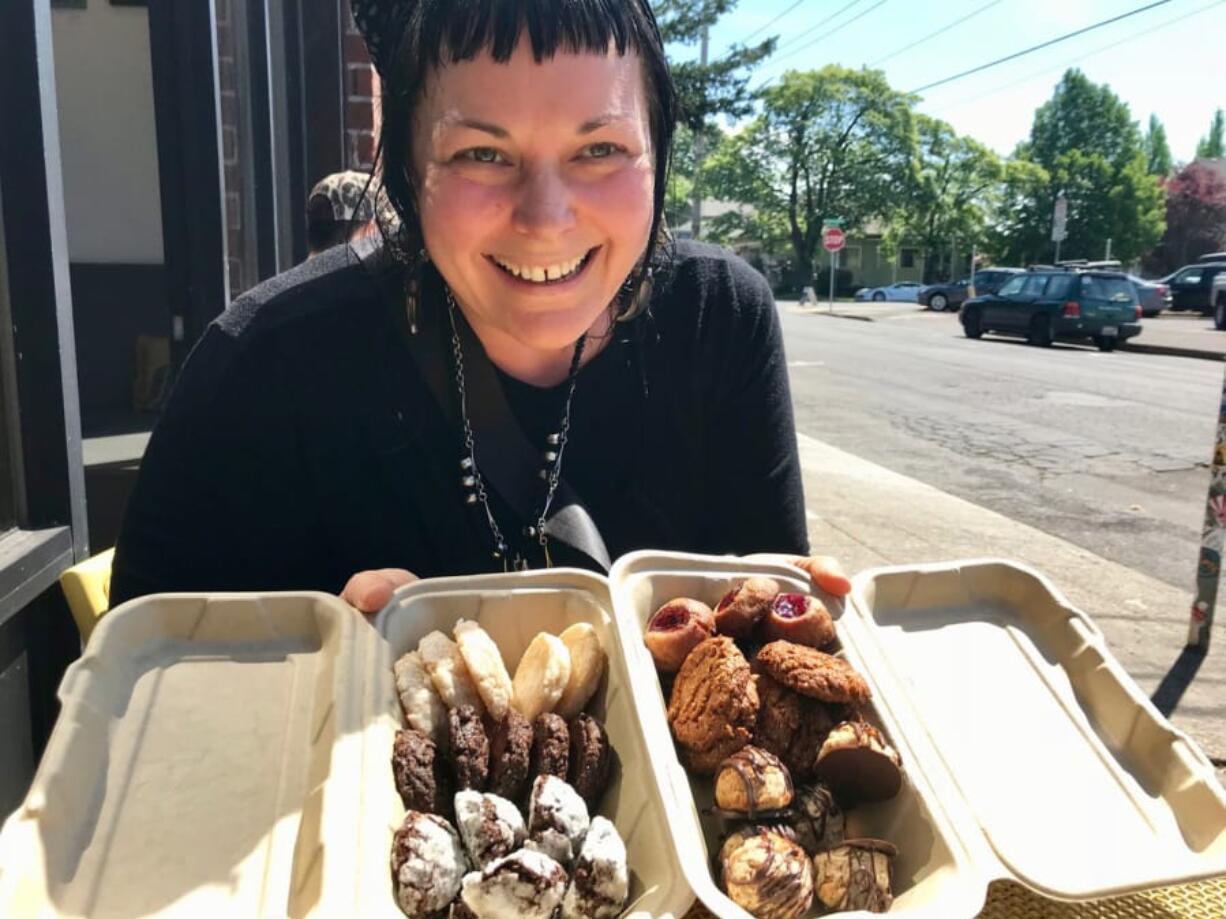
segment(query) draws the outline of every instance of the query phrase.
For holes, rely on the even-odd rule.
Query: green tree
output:
[[[1093,84],[1078,69],[1066,71],[1051,99],[1036,111],[1029,141],[1020,145],[1014,157],[1042,166],[1051,180],[1045,188],[1030,188],[1035,197],[1020,212],[1028,214],[1031,224],[1013,229],[1021,235],[1005,247],[1015,252],[1050,252],[1052,248],[1037,243],[1050,234],[1051,216],[1056,198],[1063,192],[1068,201],[1067,239],[1062,250],[1064,257],[1102,258],[1110,239],[1112,255],[1127,263],[1149,251],[1161,238],[1164,228],[1164,192],[1159,178],[1148,173],[1148,162],[1138,126],[1132,120],[1127,106],[1107,86]]]
[[[712,237],[724,240],[749,233],[769,249],[790,249],[792,272],[788,280],[793,286],[809,283],[814,273],[824,219],[838,217],[853,228],[872,218],[890,215],[908,193],[914,181],[916,139],[910,97],[891,88],[880,71],[849,69],[831,64],[819,71],[790,71],[763,95],[763,112],[736,134],[726,137],[707,162],[702,176],[715,196],[749,205],[748,213],[726,214],[713,224]]]
[[[1147,163],[1147,172],[1151,175],[1162,177],[1170,176],[1174,170],[1173,160],[1164,127],[1155,114],[1151,114],[1149,121],[1148,128],[1144,137],[1144,145]]]
[[[670,186],[667,193],[672,204],[670,222],[675,226],[691,218],[694,205],[703,195],[700,186],[700,167],[710,146],[709,137],[715,131],[714,118],[721,114],[736,119],[752,114],[754,95],[748,84],[754,68],[773,52],[777,40],[773,37],[751,46],[735,45],[721,56],[706,60],[670,60],[670,69],[679,97],[681,127],[688,130],[688,135],[673,153]],[[691,47],[701,42],[704,34],[726,13],[735,8],[738,0],[655,0],[652,5],[664,40],[671,47]]]
[[[901,229],[908,240],[918,244],[925,257],[925,281],[934,281],[947,252],[951,272],[957,264],[958,253],[984,241],[987,197],[1003,177],[1003,169],[999,156],[972,138],[959,136],[947,122],[920,114],[915,118],[918,138],[918,173],[904,210]]]
[[[1046,203],[1051,186],[1051,176],[1042,166],[1025,159],[1015,158],[1005,162],[1002,181],[992,198],[986,249],[995,264],[1021,266],[1050,258],[1051,244],[1049,240],[1051,212]]]
[[[1226,115],[1220,107],[1215,112],[1210,127],[1208,135],[1199,142],[1196,152],[1197,158],[1221,158],[1226,155]]]

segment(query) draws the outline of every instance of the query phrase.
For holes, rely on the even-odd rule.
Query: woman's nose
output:
[[[547,235],[569,231],[575,224],[575,217],[573,196],[565,177],[554,168],[538,167],[527,171],[522,178],[513,214],[514,228],[526,235]]]

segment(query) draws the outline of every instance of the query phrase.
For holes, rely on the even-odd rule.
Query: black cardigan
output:
[[[388,296],[350,249],[342,246],[268,281],[241,297],[207,329],[186,363],[148,447],[117,545],[111,589],[112,604],[146,593],[180,590],[315,589],[337,592],[357,570],[400,566],[425,577],[503,569],[491,556],[490,530],[481,515],[466,505],[460,480],[461,436],[440,411],[408,353],[403,304]],[[649,315],[617,326],[616,337],[579,372],[563,475],[585,501],[613,557],[640,547],[712,553],[807,552],[804,504],[780,325],[769,287],[746,263],[716,247],[681,241],[670,269],[656,284]],[[557,426],[565,388],[540,389],[500,374],[512,411],[535,444]],[[494,495],[494,510],[503,532],[518,533],[524,524]],[[436,298],[424,298],[421,309],[440,308]]]

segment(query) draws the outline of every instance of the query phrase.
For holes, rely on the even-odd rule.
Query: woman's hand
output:
[[[791,563],[805,572],[818,587],[838,597],[844,597],[851,590],[851,583],[838,560],[829,556],[792,557]]]
[[[396,588],[418,580],[416,575],[404,569],[389,568],[359,572],[349,579],[341,594],[341,599],[365,614],[375,614],[390,601],[393,592]]]

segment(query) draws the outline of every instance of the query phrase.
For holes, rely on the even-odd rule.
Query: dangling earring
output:
[[[429,262],[429,253],[423,248],[419,251],[418,256],[413,265],[406,274],[405,281],[405,293],[406,309],[409,326],[410,334],[416,335],[418,330],[417,323],[417,315],[421,284],[421,275],[425,265]]]

